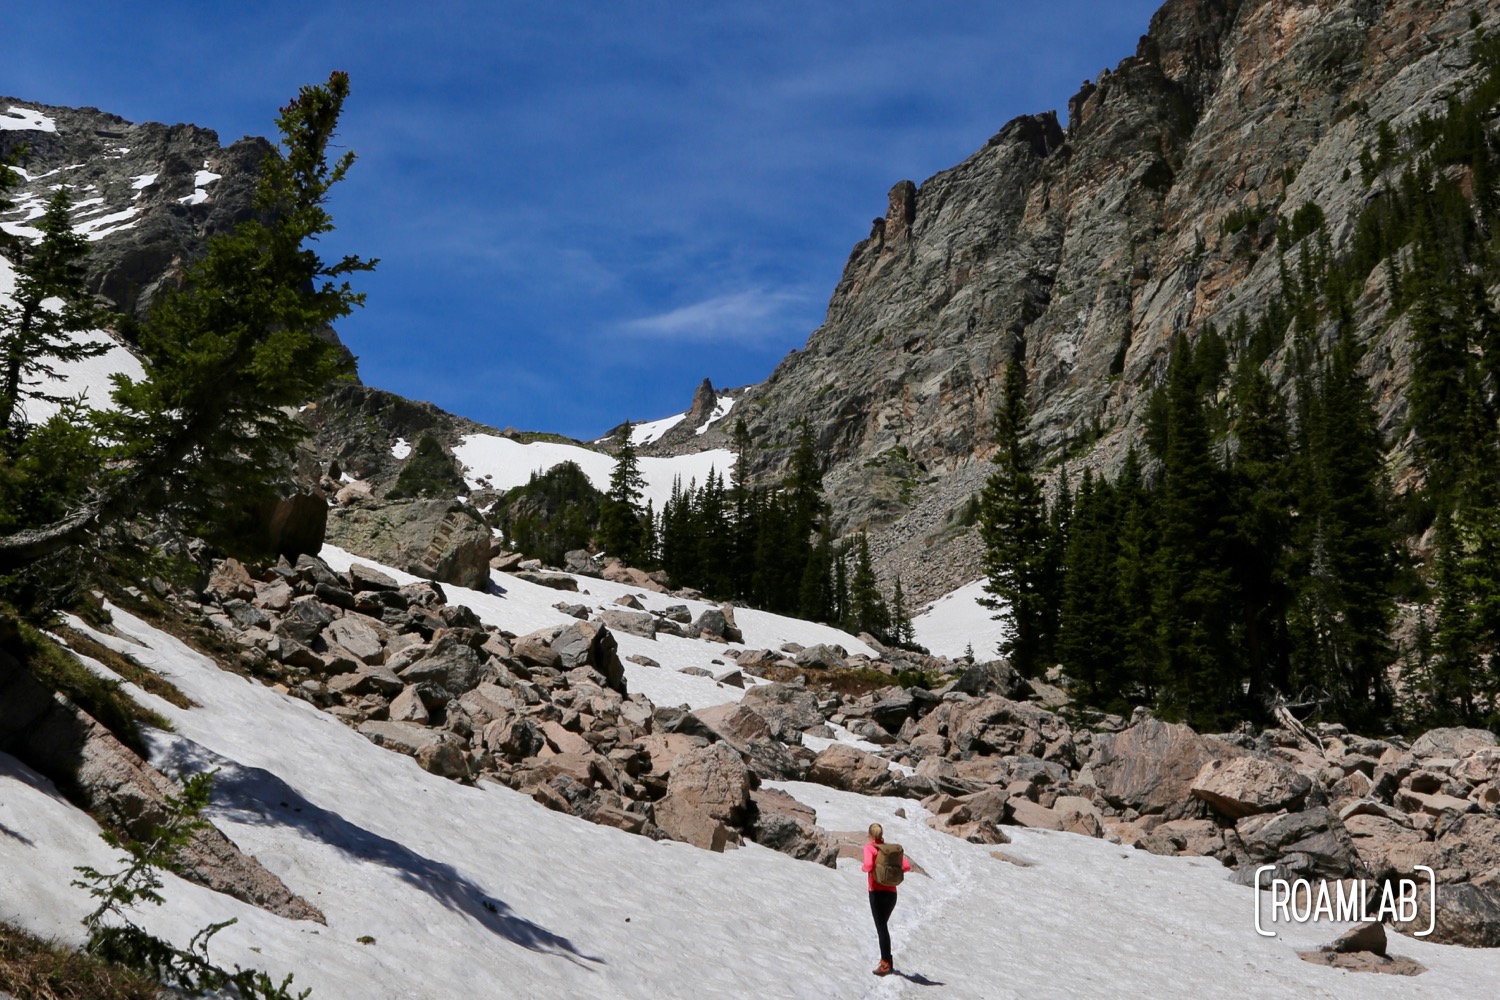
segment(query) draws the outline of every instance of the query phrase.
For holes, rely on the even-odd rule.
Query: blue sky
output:
[[[222,141],[272,131],[275,112],[303,83],[321,81],[335,68],[349,71],[353,87],[339,137],[360,159],[331,205],[338,228],[325,250],[380,257],[381,267],[361,282],[368,306],[339,327],[368,382],[491,424],[592,437],[624,419],[650,419],[681,411],[703,376],[725,387],[761,380],[818,325],[850,249],[884,210],[886,190],[899,179],[921,180],[962,160],[1017,114],[1065,108],[1080,83],[1132,52],[1160,0],[993,0],[989,3],[538,2],[534,3],[70,3],[64,0],[9,9],[0,91],[41,103],[96,106],[132,120],[186,121],[218,130]]]

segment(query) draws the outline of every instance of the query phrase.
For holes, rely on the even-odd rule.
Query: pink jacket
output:
[[[876,882],[873,872],[877,855],[877,844],[884,841],[868,841],[864,848],[862,871],[869,873],[868,884],[869,891],[884,891],[897,892],[897,887]],[[902,857],[903,871],[910,871],[912,866],[908,858]]]

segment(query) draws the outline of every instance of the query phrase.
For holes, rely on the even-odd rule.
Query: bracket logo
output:
[[[1278,865],[1261,865],[1256,871],[1255,928],[1260,936],[1275,937],[1277,925],[1321,921],[1411,923],[1419,918],[1421,879],[1406,877],[1376,884],[1364,879],[1328,880],[1265,878]],[[1427,937],[1435,930],[1437,889],[1434,870],[1429,866],[1414,866],[1415,871],[1425,873],[1428,890],[1428,923],[1425,930],[1414,932],[1413,937]]]

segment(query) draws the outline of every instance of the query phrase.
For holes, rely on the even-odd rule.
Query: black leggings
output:
[[[892,953],[888,922],[897,901],[897,891],[868,891],[870,906],[877,931],[882,961],[892,962]]]

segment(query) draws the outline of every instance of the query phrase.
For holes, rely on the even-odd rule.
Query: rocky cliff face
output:
[[[1032,433],[1050,461],[1112,469],[1139,435],[1145,403],[1165,369],[1174,335],[1195,336],[1210,320],[1225,325],[1242,311],[1253,318],[1280,286],[1274,245],[1276,220],[1312,200],[1324,210],[1336,248],[1347,239],[1353,218],[1381,186],[1365,187],[1358,162],[1383,122],[1400,128],[1469,83],[1470,14],[1477,11],[1489,30],[1500,28],[1500,6],[1451,0],[1168,0],[1133,54],[1072,97],[1066,130],[1051,112],[1014,119],[968,160],[917,185],[899,182],[868,238],[855,245],[821,327],[763,383],[746,391],[736,408],[759,445],[750,461],[758,475],[772,477],[791,452],[797,420],[809,420],[828,464],[825,482],[841,532],[867,526],[886,575],[900,569],[911,596],[924,600],[978,576],[978,542],[963,513],[988,472],[991,418],[1005,361],[1019,355],[1029,374]],[[1388,434],[1400,427],[1406,374],[1404,323],[1388,323],[1382,276],[1374,275],[1362,303],[1362,336],[1374,346],[1365,361]],[[1261,220],[1227,234],[1222,222],[1237,211]],[[724,446],[732,420],[700,437],[704,446]]]
[[[158,288],[175,279],[183,263],[202,251],[206,239],[249,217],[260,162],[273,148],[265,139],[245,137],[225,148],[214,131],[191,125],[136,124],[93,108],[77,109],[41,105],[15,98],[0,97],[0,144],[0,155],[16,154],[23,183],[11,194],[17,209],[0,217],[0,226],[14,235],[36,236],[32,221],[39,217],[57,185],[68,184],[75,208],[75,228],[96,244],[87,260],[91,288],[124,310],[143,316]]]

